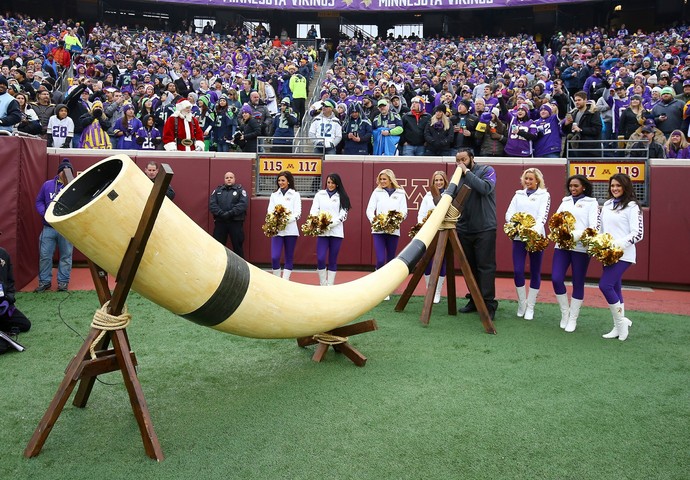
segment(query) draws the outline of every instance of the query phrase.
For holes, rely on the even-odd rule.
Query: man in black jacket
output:
[[[235,175],[231,172],[226,172],[224,178],[224,184],[219,186],[211,193],[209,201],[209,209],[214,217],[214,225],[213,237],[225,246],[229,234],[234,253],[244,259],[243,245],[244,237],[243,224],[248,206],[248,199],[247,194],[240,184],[235,184]]]
[[[593,141],[601,139],[602,126],[601,117],[593,104],[588,102],[587,95],[584,91],[580,91],[574,94],[575,109],[567,114],[563,126],[563,131],[567,134],[569,139],[576,143],[577,147],[569,147],[568,153],[568,157],[596,157],[601,156],[601,144]],[[572,138],[575,135],[580,138]]]
[[[424,133],[426,126],[430,121],[431,115],[426,112],[422,104],[421,98],[417,96],[411,99],[409,112],[402,115],[402,122],[403,130],[399,142],[399,147],[403,156],[421,156],[425,155],[425,144]]]
[[[6,334],[13,335],[19,332],[27,332],[31,327],[31,323],[24,314],[15,307],[15,287],[12,266],[10,257],[7,251],[0,247],[0,330]],[[10,348],[10,343],[4,339],[0,338],[0,354],[4,353]]]
[[[492,166],[475,164],[474,155],[471,149],[463,149],[456,154],[456,163],[463,171],[463,176],[458,186],[468,185],[471,189],[470,193],[465,202],[462,214],[457,222],[456,229],[462,246],[491,318],[494,318],[498,303],[495,298],[496,248],[496,231],[497,227],[496,208],[496,173]],[[468,293],[469,299],[467,305],[458,310],[462,313],[469,313],[477,311],[474,301]]]
[[[474,136],[479,117],[470,113],[471,103],[469,100],[463,99],[458,104],[457,114],[452,118],[454,126],[455,138],[453,148],[456,152],[461,149],[468,148],[474,148],[475,144]]]

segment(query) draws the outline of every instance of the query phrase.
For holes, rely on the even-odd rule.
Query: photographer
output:
[[[288,145],[288,146],[274,147],[272,151],[278,153],[290,153],[292,149],[289,145],[292,145],[292,139],[294,136],[294,127],[298,120],[297,115],[292,109],[290,105],[291,102],[289,97],[285,97],[281,100],[279,113],[273,118],[273,145]]]
[[[256,153],[258,144],[257,137],[260,136],[261,128],[260,124],[254,117],[252,109],[247,103],[241,107],[241,121],[237,132],[234,137],[234,143],[238,145],[242,150],[244,152]]]
[[[29,99],[27,93],[21,92],[15,95],[15,99],[18,103],[21,114],[21,119],[15,126],[16,129],[21,132],[33,135],[37,135],[41,133],[41,126],[37,114],[29,103]]]
[[[27,332],[31,327],[31,323],[24,314],[15,307],[15,287],[12,266],[10,257],[7,251],[0,247],[0,331],[13,335],[19,332]],[[6,340],[0,338],[0,354],[6,353],[10,345]]]

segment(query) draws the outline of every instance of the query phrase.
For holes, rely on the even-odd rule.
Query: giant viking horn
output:
[[[256,338],[297,338],[327,331],[350,322],[374,307],[404,281],[435,236],[457,191],[457,185],[462,173],[459,168],[433,213],[409,245],[393,260],[377,271],[349,283],[324,287],[287,282],[246,262],[214,239],[182,212],[171,200],[165,199],[148,242],[132,286],[133,290],[166,309],[196,323],[229,333]],[[135,232],[153,184],[128,156],[120,154],[110,157],[90,167],[61,191],[46,213],[46,220],[90,259],[111,274],[116,274],[129,243]]]

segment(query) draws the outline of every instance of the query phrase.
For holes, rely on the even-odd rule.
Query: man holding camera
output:
[[[19,332],[27,332],[31,327],[31,323],[24,314],[15,307],[15,289],[12,266],[10,257],[7,251],[0,247],[0,331],[6,334],[15,335]],[[10,346],[10,342],[0,337],[0,354],[6,353]]]
[[[248,199],[247,194],[240,184],[235,184],[235,176],[233,172],[226,172],[224,176],[224,183],[216,188],[211,194],[209,200],[209,209],[214,217],[214,225],[213,237],[225,246],[228,236],[230,236],[233,252],[241,258],[244,258],[243,245],[244,237],[243,224],[248,206]]]
[[[294,137],[294,127],[297,123],[298,119],[297,115],[291,108],[291,102],[289,97],[284,97],[280,103],[280,111],[273,119],[273,152],[280,153],[291,153],[292,138]],[[276,145],[287,145],[285,146],[274,146]]]

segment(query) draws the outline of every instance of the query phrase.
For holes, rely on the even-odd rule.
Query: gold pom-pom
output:
[[[332,216],[327,212],[322,212],[317,215],[309,215],[306,220],[306,221],[301,227],[301,231],[308,236],[317,236],[321,235],[327,231],[332,223]]]
[[[375,232],[391,234],[395,232],[400,226],[404,218],[401,212],[391,210],[386,213],[381,213],[375,216],[372,222],[372,227]]]
[[[571,250],[575,247],[575,240],[572,234],[576,221],[574,216],[569,212],[565,211],[556,213],[552,216],[549,222],[549,227],[550,231],[547,237],[562,249]]]
[[[524,229],[520,238],[520,240],[524,241],[526,245],[526,250],[529,252],[537,252],[545,250],[548,245],[548,239],[534,230],[532,229]]]
[[[530,229],[536,225],[536,221],[532,215],[524,212],[518,212],[513,214],[509,222],[504,225],[504,232],[512,239],[523,236],[522,230],[526,229]]]
[[[581,243],[587,248],[590,242],[598,233],[596,229],[589,227],[583,231],[583,233],[580,239]]]
[[[623,255],[623,250],[614,245],[614,238],[608,233],[589,235],[586,243],[588,255],[589,254],[601,262],[604,266],[608,266],[617,263]]]
[[[424,224],[428,219],[431,215],[433,211],[433,209],[431,209],[423,219],[421,223],[418,223],[413,226],[410,230],[409,234],[408,234],[410,238],[414,238],[416,235],[421,229]]]
[[[287,225],[290,215],[290,211],[282,205],[276,205],[273,212],[266,215],[264,225],[262,225],[262,230],[267,237],[275,237],[280,231],[284,230]]]

